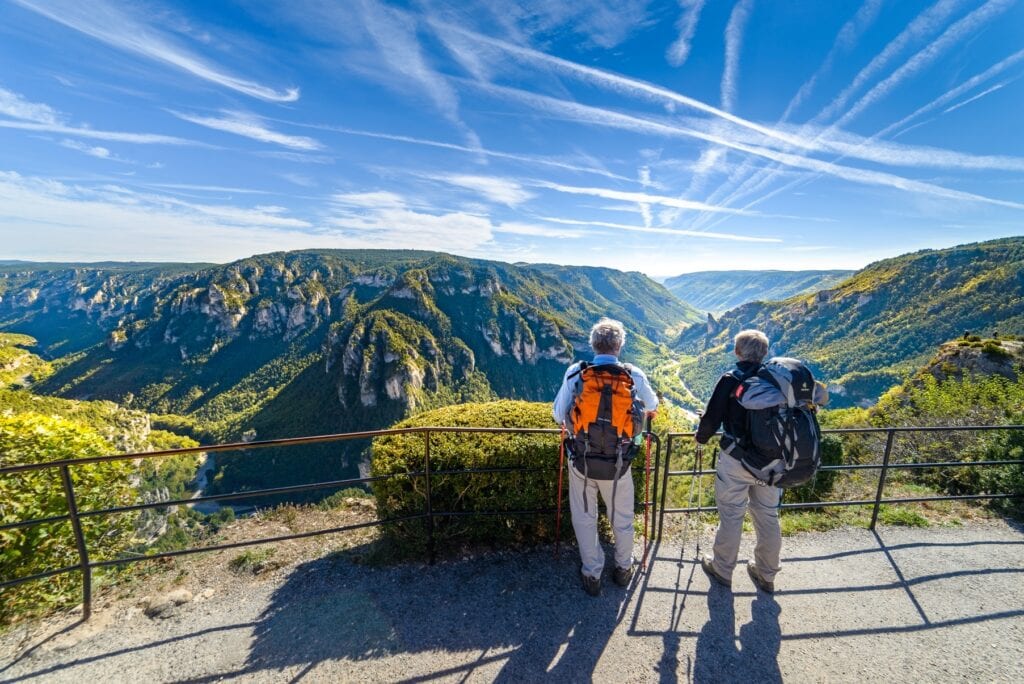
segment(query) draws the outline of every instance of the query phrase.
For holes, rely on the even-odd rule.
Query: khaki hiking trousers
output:
[[[780,490],[776,487],[758,485],[755,477],[744,468],[739,460],[723,452],[719,457],[716,470],[715,491],[720,523],[714,542],[712,564],[716,572],[724,578],[731,579],[736,563],[741,539],[743,519],[748,505],[748,499],[756,536],[754,563],[759,574],[767,581],[772,581],[780,568],[781,532],[778,516]]]
[[[611,522],[615,540],[614,551],[616,567],[631,568],[634,539],[634,485],[631,472],[624,473],[614,488],[614,503],[613,498],[613,480],[585,479],[583,474],[570,464],[569,469],[569,500],[572,523],[580,552],[583,574],[600,579],[605,565],[605,554],[600,544],[598,532],[598,507],[597,496],[599,491],[610,515],[614,506],[614,518]]]

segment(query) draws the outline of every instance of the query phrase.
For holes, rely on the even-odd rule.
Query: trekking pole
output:
[[[641,570],[645,570],[649,544],[648,523],[650,508],[650,481],[651,459],[651,449],[652,437],[651,433],[652,419],[648,414],[646,428],[646,446],[645,469],[644,523],[644,549],[641,564]]]
[[[559,470],[557,492],[555,543],[554,555],[557,560],[559,551],[560,541],[562,498],[562,491],[564,464],[566,427],[564,421],[561,426],[559,465]]]
[[[697,479],[697,513],[696,546],[696,557],[700,559],[700,550],[702,531],[701,509],[702,507],[702,479],[704,444],[697,443],[695,450],[695,471]]]
[[[702,507],[703,477],[702,473],[703,469],[703,465],[704,445],[697,441],[695,449],[695,469],[697,480],[697,507],[696,546],[696,558],[700,559],[700,548],[702,532],[702,523],[700,510]],[[699,420],[703,415],[703,411],[698,409],[697,414]]]

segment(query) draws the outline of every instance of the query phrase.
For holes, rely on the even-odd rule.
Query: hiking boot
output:
[[[616,567],[613,574],[613,579],[616,584],[621,587],[627,587],[633,576],[633,568],[631,564],[630,566],[626,568]]]
[[[596,597],[600,595],[601,591],[601,579],[598,577],[591,577],[581,573],[581,578],[584,589],[588,595]]]
[[[769,594],[774,594],[774,585],[773,581],[769,581],[764,579],[757,570],[753,563],[747,563],[747,572],[754,584],[760,589]]]
[[[709,578],[713,580],[720,585],[725,587],[731,589],[731,580],[725,578],[718,573],[714,568],[710,559],[705,556],[703,556],[700,561],[703,571],[707,574]]]

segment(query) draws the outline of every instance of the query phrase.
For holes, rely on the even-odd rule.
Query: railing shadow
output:
[[[974,547],[1024,546],[1024,541],[984,540],[965,542],[923,542],[887,544],[881,533],[871,530],[871,547],[829,554],[783,558],[783,563],[828,563],[845,557],[878,554],[895,577],[894,581],[865,583],[851,586],[797,587],[779,590],[771,596],[759,591],[727,590],[709,581],[700,570],[696,558],[687,558],[694,550],[685,546],[675,555],[662,554],[661,544],[655,546],[651,562],[662,567],[659,579],[669,576],[664,567],[675,565],[674,584],[660,584],[649,575],[641,584],[628,634],[632,637],[660,637],[663,646],[661,659],[656,668],[661,682],[691,681],[696,682],[738,681],[774,682],[782,680],[778,657],[782,643],[854,636],[880,636],[954,629],[964,625],[1021,618],[1024,610],[1011,603],[1006,610],[985,611],[936,619],[925,609],[927,593],[918,595],[932,583],[961,578],[1024,575],[1024,567],[994,567],[951,570],[947,568],[910,577],[893,553],[899,551],[959,550]],[[779,618],[788,602],[799,597],[901,591],[905,594],[909,610],[894,610],[889,624],[821,630],[799,629],[784,632]],[[736,603],[750,600],[750,621],[736,629]],[[663,623],[668,618],[665,629],[640,629],[639,623]],[[692,656],[684,652],[684,641],[697,639]],[[694,629],[694,620],[705,620],[700,630]],[[688,628],[683,619],[684,611],[690,611]],[[871,599],[856,599],[860,605],[871,604]],[[651,606],[656,611],[639,616]]]
[[[416,565],[371,569],[328,557],[299,565],[276,591],[258,621],[246,665],[249,671],[279,671],[322,661],[363,661],[404,653],[450,652],[459,654],[476,653],[471,662],[400,681],[419,682],[460,675],[466,678],[485,665],[491,679],[512,682],[540,680],[589,681],[601,654],[632,600],[632,592],[606,583],[601,597],[592,601],[579,588],[577,562],[571,550],[565,550],[553,564],[545,552],[510,554],[430,566]]]

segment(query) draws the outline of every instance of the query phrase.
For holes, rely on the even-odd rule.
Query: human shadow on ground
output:
[[[734,594],[716,585],[707,595],[709,617],[697,637],[695,659],[693,665],[693,682],[748,681],[762,683],[782,681],[778,660],[782,637],[779,623],[780,607],[774,599],[759,591],[751,605],[751,621],[740,627],[737,641],[735,622]]]
[[[629,603],[632,589],[614,586],[607,571],[602,595],[595,599],[584,594],[578,580],[578,562],[572,550],[564,550],[555,561],[548,550],[523,553],[494,553],[484,557],[429,566],[419,564],[376,568],[356,565],[342,558],[319,559],[299,565],[274,595],[254,628],[254,637],[244,673],[292,670],[297,664],[309,669],[324,661],[363,661],[406,653],[437,652],[438,669],[420,677],[411,676],[402,681],[424,681],[445,676],[468,676],[484,665],[490,674],[498,667],[497,681],[588,681],[611,635]]]

